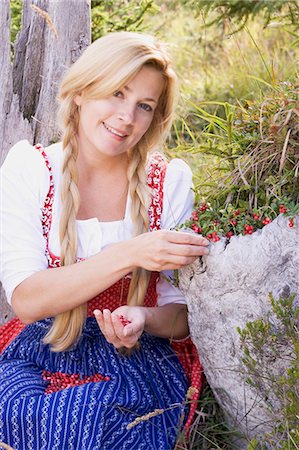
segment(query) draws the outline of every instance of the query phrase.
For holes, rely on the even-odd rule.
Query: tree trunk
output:
[[[240,442],[238,448],[246,448],[246,442],[256,435],[260,435],[272,429],[275,419],[279,419],[280,404],[275,392],[270,391],[267,378],[262,375],[269,373],[277,380],[286,372],[292,345],[286,339],[280,344],[278,357],[265,360],[258,372],[261,379],[257,380],[260,388],[258,390],[247,383],[248,371],[242,362],[243,352],[237,327],[244,329],[246,323],[261,318],[267,318],[271,311],[268,293],[273,292],[274,298],[287,297],[292,293],[296,294],[297,306],[299,301],[299,215],[296,220],[297,225],[296,229],[288,227],[287,219],[280,215],[276,220],[250,236],[233,237],[227,246],[225,239],[211,246],[210,254],[192,265],[180,270],[180,287],[186,296],[189,310],[189,323],[193,340],[198,350],[205,374],[218,402],[227,414],[228,422],[244,434],[244,447]]]
[[[69,0],[65,1],[49,0],[23,0],[22,11],[22,26],[14,47],[14,62],[11,64],[10,33],[10,11],[9,0],[0,0],[0,36],[1,40],[0,53],[1,80],[2,84],[0,92],[0,164],[2,164],[10,148],[21,139],[27,139],[31,144],[40,142],[45,146],[57,139],[57,130],[55,124],[57,87],[64,71],[77,59],[85,48],[91,43],[90,0]],[[5,311],[3,293],[1,297],[0,324],[10,318],[11,312]]]

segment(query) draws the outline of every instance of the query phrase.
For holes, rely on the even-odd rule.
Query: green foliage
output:
[[[298,26],[299,16],[299,5],[297,0],[293,0],[289,1],[285,0],[214,0],[183,0],[183,4],[189,8],[195,9],[199,13],[207,15],[212,12],[214,13],[215,17],[206,24],[209,26],[222,23],[224,27],[227,21],[233,21],[234,24],[237,24],[236,32],[245,26],[249,19],[253,18],[259,15],[263,17],[264,26],[267,26],[272,20],[278,20],[282,23]]]
[[[143,22],[145,14],[148,13],[153,14],[157,12],[157,8],[153,0],[142,0],[141,2],[135,1],[119,0],[115,1],[109,0],[91,0],[92,34],[92,40],[94,40],[109,32],[116,31],[121,31],[125,30],[130,31],[139,31],[143,30]]]
[[[299,414],[299,332],[298,328],[299,320],[299,306],[294,294],[288,297],[281,297],[276,301],[270,293],[271,314],[266,318],[247,323],[243,330],[238,329],[244,354],[243,362],[248,374],[247,382],[256,389],[259,394],[263,396],[268,405],[269,410],[273,418],[272,432],[253,440],[248,449],[269,449],[298,450],[299,426],[298,418]],[[280,360],[284,364],[279,364]]]
[[[11,24],[11,44],[13,45],[14,41],[15,43],[16,36],[19,31],[21,27],[22,4],[22,0],[11,0],[10,3]]]
[[[282,83],[273,86],[269,94],[261,100],[243,102],[236,105],[218,102],[204,102],[197,104],[192,104],[193,110],[189,115],[188,122],[184,120],[177,124],[177,140],[179,144],[178,149],[185,148],[189,152],[204,161],[205,167],[196,173],[196,191],[198,203],[204,198],[215,209],[226,209],[230,203],[236,209],[248,210],[252,214],[268,215],[267,210],[273,209],[273,204],[287,203],[289,211],[297,212],[296,205],[299,201],[298,165],[299,147],[298,109],[299,109],[298,87],[290,83]]]

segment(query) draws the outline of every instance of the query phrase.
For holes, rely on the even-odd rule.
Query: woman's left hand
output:
[[[129,348],[133,348],[144,330],[146,314],[145,308],[138,306],[129,306],[125,305],[118,308],[112,312],[108,309],[104,309],[103,312],[96,310],[94,312],[96,319],[101,330],[106,339],[109,343],[113,344],[115,348],[119,349],[123,347]]]

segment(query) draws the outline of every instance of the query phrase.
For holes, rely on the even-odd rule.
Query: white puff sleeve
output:
[[[40,153],[25,140],[14,145],[9,152],[0,170],[0,259],[0,278],[6,292],[7,300],[11,304],[11,297],[14,290],[22,281],[34,273],[48,267],[45,251],[46,242],[43,236],[41,220],[43,203],[49,188],[49,173]]]
[[[179,159],[174,159],[169,164],[167,168],[164,184],[163,209],[161,220],[161,229],[173,229],[174,227],[183,223],[191,216],[194,200],[192,177],[192,172],[188,165],[183,161]],[[157,302],[158,306],[163,306],[170,303],[177,303],[186,304],[186,301],[180,290],[173,285],[170,280],[174,278],[173,271],[163,271],[160,276],[157,286],[158,301]]]

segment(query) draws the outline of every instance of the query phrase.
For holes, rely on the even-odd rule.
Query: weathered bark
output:
[[[65,1],[49,0],[23,0],[22,15],[22,27],[15,44],[14,62],[11,64],[10,37],[10,13],[9,0],[0,0],[0,36],[1,40],[0,53],[1,80],[0,101],[0,165],[2,165],[8,151],[19,139],[27,139],[31,144],[39,142],[46,146],[57,138],[57,132],[55,124],[56,107],[56,96],[59,82],[66,68],[70,66],[90,43],[91,39],[90,0],[69,0]],[[0,324],[11,316],[11,312],[6,310],[2,294],[1,307]],[[38,7],[39,11],[35,10],[31,5]]]
[[[1,0],[0,5],[1,19],[1,36],[0,59],[3,84],[0,95],[0,125],[1,137],[0,146],[1,164],[11,146],[19,140],[26,138],[31,142],[40,142],[45,146],[56,137],[55,117],[56,111],[56,96],[58,84],[65,69],[71,65],[78,57],[91,40],[90,8],[90,0],[70,0],[66,1],[46,0],[23,0],[22,21],[22,27],[15,44],[15,53],[13,69],[10,58],[10,27],[9,0]],[[48,14],[34,10],[31,5],[36,6]]]
[[[266,383],[260,393],[245,382],[248,375],[242,363],[243,352],[240,346],[240,338],[236,327],[244,328],[247,322],[266,317],[270,310],[269,293],[272,292],[275,298],[296,293],[299,302],[299,225],[294,230],[288,227],[286,218],[279,216],[276,220],[250,236],[233,237],[227,246],[224,239],[212,245],[210,255],[201,259],[192,265],[180,271],[180,286],[186,296],[189,310],[189,320],[192,338],[197,347],[206,376],[217,400],[227,414],[228,420],[249,438],[265,432],[274,423],[267,405],[271,403],[273,410],[279,410],[275,393],[266,392]],[[278,376],[286,370],[282,354],[281,358],[271,362],[271,370]],[[285,352],[289,353],[289,343],[286,343]],[[240,450],[243,444],[239,444]]]

